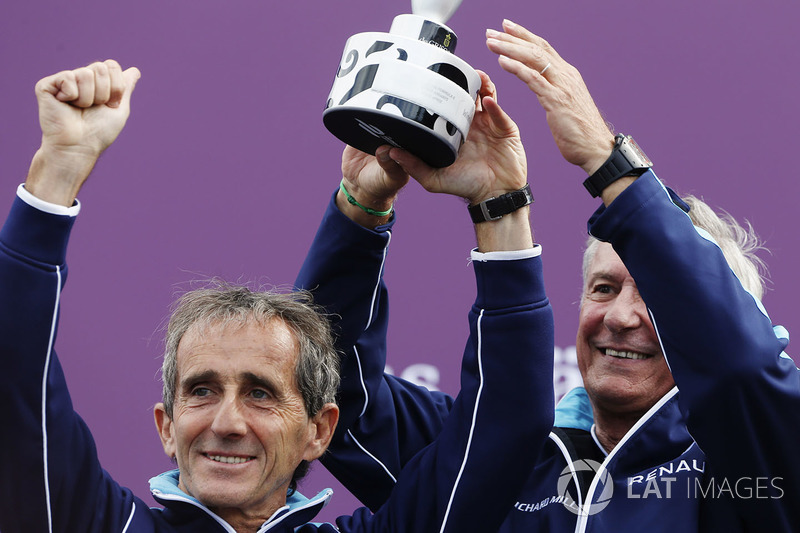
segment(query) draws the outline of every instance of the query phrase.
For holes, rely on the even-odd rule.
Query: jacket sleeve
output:
[[[796,451],[800,436],[800,372],[784,350],[789,338],[774,327],[759,300],[746,291],[728,265],[719,247],[702,231],[694,228],[691,221],[652,172],[648,172],[622,193],[607,209],[601,208],[589,222],[590,233],[600,239],[611,242],[632,275],[646,304],[680,394],[680,406],[687,418],[688,429],[707,456],[707,475],[714,475],[718,483],[746,480],[749,487],[763,487],[758,496],[736,498],[736,506],[747,529],[763,531],[800,531],[800,477],[800,454]]]
[[[541,280],[541,257],[520,260],[474,262],[478,290],[476,300],[469,315],[469,335],[461,370],[461,389],[436,439],[405,464],[387,503],[371,516],[363,509],[350,518],[340,518],[338,522],[344,531],[422,531],[431,532],[496,531],[505,519],[532,470],[553,423],[553,317]]]
[[[0,374],[0,462],[0,528],[4,533],[71,532],[79,531],[92,532],[121,531],[133,510],[133,497],[128,490],[121,488],[101,469],[89,430],[73,409],[63,374],[54,347],[61,293],[66,276],[65,258],[67,241],[75,217],[49,214],[34,208],[17,198],[0,233],[0,332],[0,354],[3,370]]]
[[[420,387],[385,373],[388,314],[387,290],[383,280],[383,270],[395,219],[373,231],[352,222],[336,208],[334,193],[295,284],[297,288],[311,290],[316,303],[323,306],[330,315],[336,337],[336,345],[342,356],[342,379],[338,399],[341,412],[334,439],[322,461],[328,470],[363,503],[374,510],[385,502],[403,465],[438,436],[454,400],[445,394]]]

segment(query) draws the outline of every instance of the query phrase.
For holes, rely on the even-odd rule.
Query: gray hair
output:
[[[747,220],[743,227],[728,213],[721,210],[718,214],[707,204],[699,198],[690,195],[682,198],[690,208],[688,214],[694,225],[708,232],[720,248],[728,264],[745,289],[761,301],[766,287],[766,263],[755,253],[761,250],[768,251],[756,234],[752,226]],[[582,263],[583,282],[585,288],[589,267],[600,241],[590,236],[587,241]]]
[[[308,415],[312,417],[327,403],[334,402],[340,380],[339,369],[339,357],[334,346],[330,325],[320,308],[314,304],[311,294],[306,291],[283,293],[271,290],[265,291],[253,291],[246,287],[232,285],[219,280],[213,280],[209,287],[186,292],[177,301],[167,327],[164,358],[162,366],[163,398],[166,413],[172,418],[177,376],[177,350],[182,337],[195,323],[204,328],[214,325],[245,324],[251,319],[262,325],[274,318],[281,320],[294,334],[299,346],[299,352],[295,375]]]

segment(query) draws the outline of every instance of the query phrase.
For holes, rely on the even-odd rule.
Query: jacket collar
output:
[[[686,427],[686,420],[678,405],[679,396],[677,386],[668,391],[648,412],[643,415],[609,454],[608,462],[622,463],[632,467],[637,466],[643,456],[656,463],[666,461],[683,453],[694,442]],[[563,397],[556,407],[555,414],[555,427],[581,429],[589,432],[594,424],[592,407],[584,387],[576,387]]]
[[[181,490],[178,485],[179,479],[179,470],[175,469],[161,474],[150,479],[150,486],[153,497],[168,510],[177,514],[190,513],[195,515],[200,511],[206,514],[220,525],[225,532],[235,533],[230,525],[199,501]],[[312,520],[324,506],[328,504],[333,493],[332,489],[325,489],[312,498],[307,498],[296,491],[288,496],[286,505],[277,510],[260,528],[258,532],[267,532],[292,531],[296,528]]]

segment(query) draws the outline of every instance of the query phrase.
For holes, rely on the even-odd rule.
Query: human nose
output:
[[[242,407],[235,397],[225,398],[219,405],[210,429],[221,438],[234,438],[242,436],[247,433],[247,425],[245,417],[242,411]]]
[[[636,328],[643,324],[647,313],[646,307],[637,290],[632,287],[624,287],[610,304],[606,311],[604,318],[604,324],[611,331],[616,333],[622,331]]]

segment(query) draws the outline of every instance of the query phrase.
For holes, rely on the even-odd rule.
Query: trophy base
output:
[[[388,144],[404,149],[416,156],[432,167],[440,168],[448,166],[454,162],[457,156],[457,150],[453,146],[452,141],[419,123],[401,116],[362,107],[338,106],[326,109],[323,114],[323,121],[326,128],[342,141],[362,151],[373,155],[378,147]]]

